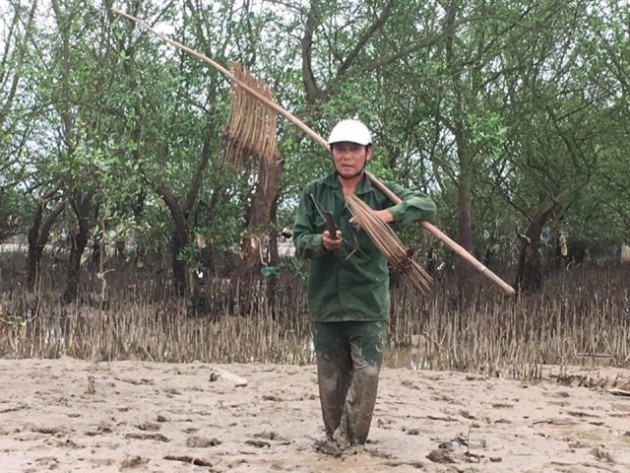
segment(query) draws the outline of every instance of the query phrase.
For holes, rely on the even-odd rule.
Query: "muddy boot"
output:
[[[379,367],[373,365],[362,357],[360,349],[354,345],[352,347],[352,357],[354,366],[354,370],[346,404],[344,410],[343,418],[347,419],[347,437],[350,444],[364,444],[368,435],[375,405],[379,378]]]
[[[343,450],[334,440],[326,439],[324,440],[320,440],[315,442],[314,447],[316,451],[324,454],[333,456],[338,457],[343,454]]]
[[[338,445],[340,449],[345,450],[350,446],[354,444],[353,439],[351,433],[351,428],[349,424],[349,418],[347,406],[347,402],[344,407],[340,422],[338,426],[333,435],[334,442]]]
[[[326,433],[328,439],[333,441],[333,436],[340,424],[343,412],[346,397],[350,384],[351,375],[350,370],[350,357],[339,356],[334,359],[328,355],[318,354],[317,360],[319,393],[323,419]]]

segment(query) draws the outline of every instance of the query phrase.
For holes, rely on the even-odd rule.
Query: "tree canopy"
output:
[[[218,270],[227,251],[248,268],[277,264],[277,230],[291,226],[294,208],[304,184],[332,169],[327,152],[284,119],[278,122],[279,158],[273,169],[260,168],[253,160],[244,172],[234,172],[226,162],[225,128],[230,114],[230,83],[218,71],[188,54],[174,48],[112,11],[113,7],[143,18],[163,33],[227,67],[237,63],[271,86],[278,103],[325,137],[337,120],[353,116],[366,122],[376,139],[372,172],[430,194],[438,204],[437,224],[480,258],[502,257],[505,264],[521,259],[517,283],[534,288],[541,271],[540,262],[531,259],[561,234],[586,246],[593,258],[612,254],[630,240],[630,160],[626,153],[629,136],[630,31],[627,1],[548,0],[543,2],[506,0],[413,0],[329,1],[325,0],[161,1],[6,0],[0,8],[0,239],[27,233],[32,248],[42,250],[53,233],[61,236],[69,251],[67,300],[73,298],[87,246],[93,243],[103,271],[105,245],[147,256],[169,252],[175,285],[181,294],[195,292],[194,273]],[[30,267],[34,279],[39,257],[34,251]],[[426,258],[432,245],[423,239]]]

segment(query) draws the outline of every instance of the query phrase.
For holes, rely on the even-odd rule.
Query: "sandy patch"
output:
[[[0,360],[0,472],[9,472],[197,472],[413,472],[630,472],[630,397],[623,396],[630,372],[610,369],[579,373],[562,384],[549,368],[545,381],[530,383],[460,373],[383,369],[369,445],[351,450],[339,458],[315,452],[312,444],[323,436],[314,366],[243,364],[226,365],[131,362],[94,363],[66,358],[59,360]]]

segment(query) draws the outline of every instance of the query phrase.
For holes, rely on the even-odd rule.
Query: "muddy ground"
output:
[[[576,369],[567,374],[556,367],[546,367],[543,381],[527,382],[461,373],[383,369],[369,444],[336,457],[317,452],[313,444],[323,436],[314,366],[246,364],[221,365],[132,362],[89,362],[66,358],[58,360],[0,360],[0,472],[9,472],[229,472],[568,472],[630,472],[630,371],[602,368],[591,371]]]

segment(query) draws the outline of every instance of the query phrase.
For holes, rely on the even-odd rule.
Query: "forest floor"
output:
[[[353,448],[336,457],[316,451],[314,444],[323,437],[314,366],[251,364],[212,365],[199,363],[173,364],[133,361],[96,363],[65,358],[54,360],[0,360],[0,471],[13,473],[66,472],[271,472],[568,472],[630,472],[630,399],[627,395],[630,371],[607,368],[593,370],[545,367],[543,380],[525,382],[463,373],[384,368],[368,445]]]

